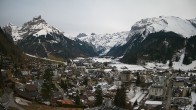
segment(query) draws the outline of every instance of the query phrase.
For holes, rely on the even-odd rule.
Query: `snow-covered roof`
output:
[[[162,105],[162,101],[151,101],[147,100],[145,103],[145,104],[150,105]]]

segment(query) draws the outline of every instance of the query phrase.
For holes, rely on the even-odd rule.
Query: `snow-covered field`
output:
[[[105,62],[109,62],[109,66],[116,67],[119,71],[128,70],[144,70],[146,69],[142,66],[138,65],[134,65],[126,64],[122,63],[115,59],[107,58],[101,58],[96,57],[92,58],[93,60],[93,61],[97,62],[101,62],[101,63]]]
[[[100,63],[108,62],[112,62],[114,61],[110,58],[102,58],[94,57],[91,59],[95,62],[102,62]]]
[[[142,66],[138,65],[133,65],[120,63],[116,63],[118,64],[111,64],[111,66],[113,66],[118,67],[116,68],[120,71],[127,70],[144,70],[146,69]]]
[[[186,52],[182,52],[181,57],[180,55],[180,60],[177,62],[173,62],[173,66],[171,67],[175,70],[180,70],[178,69],[186,71],[195,69],[196,67],[196,60],[192,62],[192,63],[188,65],[185,65],[183,64],[184,54]],[[146,64],[145,68],[151,69],[156,68],[165,69],[169,69],[169,68],[168,64],[169,66],[169,62],[168,60],[166,64],[160,63],[150,62],[152,63],[146,63]]]
[[[158,69],[169,69],[169,62],[168,60],[166,64],[153,62],[147,62],[146,65],[143,66],[139,65],[125,64],[120,62],[116,59],[107,58],[103,58],[93,57],[93,59],[92,57],[93,61],[97,62],[101,62],[101,63],[105,62],[109,62],[109,65],[113,67],[115,66],[119,71],[128,70],[138,70],[153,69],[157,68]],[[196,68],[196,61],[193,61],[191,64],[187,65],[182,64],[182,60],[184,57],[182,54],[180,61],[178,62],[173,62],[173,64],[172,68],[176,70],[185,70],[183,71],[191,70],[195,68]]]
[[[132,71],[137,70],[155,69],[157,68],[158,69],[169,69],[169,62],[168,60],[166,64],[153,62],[147,62],[146,65],[143,66],[139,65],[127,64],[119,62],[118,59],[106,58],[91,57],[93,58],[91,59],[95,62],[102,62],[100,63],[108,62],[109,64],[109,66],[116,67],[119,71],[128,70]],[[192,70],[196,68],[196,61],[193,61],[191,64],[187,65],[182,64],[182,59],[181,61],[182,57],[179,62],[173,62],[173,66],[171,67],[175,70],[180,70],[178,69],[186,71],[188,70]],[[41,58],[39,59],[47,60],[55,62],[66,63],[64,62],[58,61],[45,58]],[[37,58],[39,57],[33,56],[35,55],[25,54],[31,57]],[[85,59],[80,57],[80,58],[74,60]],[[184,55],[180,56],[183,57],[183,56]]]

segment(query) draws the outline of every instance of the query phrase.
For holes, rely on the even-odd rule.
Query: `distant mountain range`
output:
[[[86,35],[85,33],[81,33],[77,36],[69,37],[71,36],[66,37],[64,33],[56,28],[47,24],[45,20],[40,16],[32,18],[34,19],[25,23],[24,23],[22,27],[18,27],[12,24],[7,24],[9,25],[3,27],[4,32],[8,35],[12,36],[13,41],[25,52],[29,54],[36,55],[42,57],[56,57],[65,59],[69,58],[80,57],[78,56],[85,57],[101,55],[107,55],[117,57],[123,56],[121,61],[127,63],[142,63],[148,61],[166,62],[168,60],[177,61],[179,56],[184,54],[184,60],[187,60],[183,63],[189,64],[193,60],[195,60],[195,52],[192,52],[196,46],[194,42],[196,33],[196,19],[187,20],[172,16],[165,17],[161,16],[157,18],[149,18],[143,19],[135,23],[132,27],[130,31],[119,32],[111,34],[97,34],[93,33],[90,35]]]
[[[22,27],[17,27],[12,24],[6,25],[8,26],[3,27],[3,29],[8,35],[12,36],[13,40],[24,52],[41,57],[45,57],[50,58],[50,57],[60,59],[58,58],[65,59],[72,58],[81,56],[82,57],[96,56],[97,54],[92,47],[88,44],[84,42],[77,40],[72,40],[64,36],[63,32],[54,27],[47,24],[45,20],[40,17],[42,16],[37,16],[39,17],[34,17],[33,20],[24,23]]]
[[[129,33],[129,31],[125,31],[123,32],[119,32],[111,34],[97,34],[93,33],[90,35],[86,35],[85,33],[81,33],[76,37],[74,38],[76,39],[80,39],[78,40],[84,41],[93,46],[96,51],[101,55],[106,55],[109,50],[113,47],[115,46],[119,46],[125,44],[127,42],[126,39]]]

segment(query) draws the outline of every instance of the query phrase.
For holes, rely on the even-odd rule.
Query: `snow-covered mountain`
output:
[[[175,57],[176,52],[186,47],[187,40],[190,42],[191,40],[195,41],[196,29],[196,19],[193,19],[189,20],[178,18],[180,17],[169,16],[167,17],[161,16],[157,18],[149,18],[143,19],[135,23],[132,27],[130,31],[129,35],[127,39],[127,43],[121,46],[111,48],[107,55],[115,56],[116,57],[122,56],[124,57],[120,60],[127,63],[142,63],[146,61],[153,61],[166,62],[166,60],[171,60],[178,59],[180,58]],[[191,45],[189,51],[186,50],[187,55],[184,57],[184,61],[188,64],[196,57],[194,52],[192,52],[195,48],[192,49]]]
[[[111,34],[97,34],[93,33],[90,35],[86,35],[85,33],[81,33],[74,39],[81,39],[79,40],[87,42],[92,45],[93,45],[96,50],[97,51],[102,55],[108,54],[107,53],[112,47],[122,45],[126,43],[127,42],[126,39],[128,36],[129,32],[127,31],[122,31],[124,32],[119,32]]]
[[[82,56],[91,56],[99,54],[100,55],[109,55],[117,57],[119,56],[126,55],[127,58],[124,57],[124,61],[128,59],[137,60],[137,57],[144,60],[144,57],[148,56],[160,58],[157,53],[155,56],[153,53],[161,52],[160,48],[163,48],[164,46],[168,46],[168,48],[175,46],[175,48],[171,48],[170,51],[177,51],[180,49],[184,48],[184,44],[185,38],[189,39],[196,34],[196,19],[192,19],[188,20],[177,17],[171,16],[166,17],[162,16],[155,18],[149,18],[143,19],[139,21],[134,24],[129,32],[127,31],[110,34],[97,34],[93,33],[89,35],[84,34],[86,33],[81,33],[77,36],[73,37],[70,36],[66,37],[64,33],[56,28],[47,24],[45,20],[38,16],[27,22],[21,27],[14,26],[12,23],[4,27],[3,26],[3,30],[12,37],[14,41],[19,43],[18,45],[26,51],[26,52],[31,53],[39,54],[45,57],[52,53],[52,55],[60,55],[60,57],[65,57],[67,58],[73,56],[75,57],[79,55]],[[171,58],[174,52],[170,52],[167,58]],[[148,57],[147,61],[153,59]],[[181,43],[176,43],[177,40]],[[164,55],[163,57],[164,61],[165,59]],[[161,61],[163,59],[157,59]]]
[[[143,19],[139,21],[134,24],[129,32],[127,31],[110,34],[97,34],[93,33],[90,35],[86,35],[85,33],[81,33],[75,38],[76,37],[70,37],[70,39],[76,39],[76,38],[86,42],[94,46],[94,47],[99,53],[103,55],[107,54],[110,50],[111,48],[121,46],[127,43],[131,38],[132,37],[136,35],[141,35],[143,39],[144,40],[149,34],[158,32],[162,31],[167,32],[173,32],[178,34],[182,36],[183,37],[188,38],[194,35],[196,35],[196,19],[186,20],[187,19],[182,19],[178,17],[170,16],[164,17],[166,16],[159,16],[158,18],[154,17],[155,18],[149,18]]]
[[[170,16],[165,17],[163,16],[159,16],[158,18],[154,17],[155,18],[149,18],[143,19],[135,23],[132,27],[130,31],[129,38],[127,39],[130,39],[133,35],[138,34],[140,34],[145,38],[148,34],[162,31],[169,32],[171,31],[172,32],[182,35],[183,37],[187,37],[189,38],[191,36],[196,35],[196,29],[193,25],[194,22],[196,25],[196,19],[188,20],[182,19],[178,17]]]
[[[32,35],[36,36],[45,35],[47,34],[54,33],[61,35],[59,34],[63,34],[63,32],[59,30],[58,29],[53,27],[53,26],[48,25],[45,20],[40,17],[42,16],[37,16],[39,17],[34,17],[33,20],[32,20],[28,22],[24,23],[20,31],[22,32],[22,36],[26,36],[34,34]]]
[[[12,24],[10,24],[2,28],[6,31],[6,32],[12,36],[14,41],[16,42],[19,40],[26,39],[26,37],[31,35],[32,36],[38,37],[42,35],[46,36],[48,34],[65,35],[64,33],[56,28],[47,24],[45,20],[40,17],[42,16],[39,16],[35,17],[31,20],[23,24],[22,27],[18,27]],[[67,36],[68,38],[76,41],[80,40],[84,42],[86,42],[92,46],[98,53],[102,54],[106,54],[112,47],[125,44],[126,42],[126,37],[127,39],[129,32],[127,31],[123,31],[125,32],[121,32],[110,34],[98,34],[92,33],[91,35],[87,35],[83,33],[81,33],[76,37]],[[57,38],[56,40],[52,42],[59,42]]]
[[[63,35],[63,32],[54,27],[47,24],[45,20],[40,17],[42,16],[38,16],[36,17],[35,17],[31,20],[23,24],[23,26],[21,27],[16,26],[12,24],[11,23],[3,27],[4,30],[13,37],[13,40],[16,41],[20,40],[27,36],[31,35],[35,36],[46,35],[52,33],[58,34],[59,35]]]
[[[77,40],[72,40],[66,37],[63,32],[54,27],[49,25],[45,20],[40,17],[42,16],[37,16],[39,17],[35,17],[31,20],[23,24],[22,27],[18,27],[11,24],[7,25],[8,26],[3,27],[4,32],[9,35],[12,36],[13,41],[26,53],[42,57],[48,57],[46,58],[52,57],[64,59],[77,57],[81,56],[84,57],[93,56],[97,55],[92,46],[91,47],[88,43]]]

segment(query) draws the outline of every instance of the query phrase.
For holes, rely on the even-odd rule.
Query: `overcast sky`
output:
[[[83,32],[88,34],[93,32],[98,34],[105,33],[110,33],[124,31],[129,31],[134,23],[144,18],[156,17],[161,16],[177,16],[186,19],[196,18],[196,0],[0,0],[0,26],[4,26],[10,22],[18,26],[22,26],[23,23],[29,21],[35,16],[41,15],[43,19],[45,19],[47,23],[59,29],[69,35],[76,35],[79,33]]]

